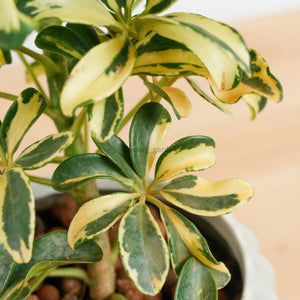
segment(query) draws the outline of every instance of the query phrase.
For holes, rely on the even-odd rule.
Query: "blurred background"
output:
[[[300,96],[298,87],[300,83],[300,0],[255,0],[249,1],[229,0],[225,1],[217,0],[204,1],[182,0],[175,4],[170,11],[182,11],[198,13],[226,23],[237,29],[243,36],[248,46],[260,52],[269,64],[272,72],[282,83],[284,90],[284,101],[276,105],[269,101],[264,111],[260,113],[255,121],[250,121],[250,112],[243,102],[236,104],[233,109],[234,118],[224,114],[200,98],[186,85],[185,90],[192,103],[192,111],[189,117],[178,122],[175,118],[163,147],[168,146],[177,139],[187,135],[200,134],[209,136],[216,140],[217,164],[212,168],[201,173],[206,179],[217,180],[233,177],[240,177],[255,186],[255,197],[233,215],[255,233],[258,239],[261,251],[272,264],[276,273],[276,289],[280,299],[299,299],[298,283],[300,263],[298,257],[300,250],[299,234],[300,230]],[[19,72],[22,67],[17,62],[14,65],[2,68],[0,72],[0,91],[18,94],[24,88],[28,86]],[[143,94],[145,90],[138,78],[132,78],[126,83],[125,102],[127,112]],[[35,125],[24,141],[25,145],[55,131],[54,125],[44,118],[39,125]],[[10,102],[0,100],[0,117],[2,118]],[[126,140],[128,127],[121,136]],[[178,86],[184,86],[185,82],[178,82]],[[49,173],[49,168],[42,172]],[[30,38],[28,44],[33,43]]]

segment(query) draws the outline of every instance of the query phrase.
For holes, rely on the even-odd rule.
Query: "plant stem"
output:
[[[18,55],[21,60],[29,73],[33,80],[36,86],[40,92],[47,101],[49,104],[49,100],[44,91],[36,76],[33,71],[31,66],[28,63],[25,58],[23,54],[19,52],[17,52]]]
[[[9,100],[16,101],[18,98],[18,96],[3,92],[0,92],[0,98],[6,99]]]
[[[75,133],[76,137],[77,136],[80,134],[82,126],[83,125],[85,120],[86,120],[86,108],[83,108],[81,112],[76,117],[74,122],[70,130]]]
[[[52,159],[50,163],[59,164],[61,163],[69,157],[62,156],[58,156],[60,157],[56,157]]]
[[[82,281],[87,284],[87,285],[92,286],[96,284],[96,282],[88,277],[88,275],[85,270],[81,269],[82,268],[71,267],[69,268],[58,268],[52,271],[48,276],[49,277],[70,277],[78,279]]]
[[[45,272],[42,272],[42,274],[36,276],[30,283],[30,293],[34,292],[34,291],[48,276],[52,271],[54,269],[51,269]]]
[[[85,117],[84,130],[84,149],[87,154],[89,151],[89,136],[90,136],[88,119],[86,118]]]
[[[52,186],[51,183],[51,179],[34,176],[30,175],[29,176],[30,181],[46,185],[51,186]]]

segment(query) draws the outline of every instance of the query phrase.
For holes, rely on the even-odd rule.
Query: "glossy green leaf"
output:
[[[143,202],[137,204],[129,210],[121,220],[118,239],[121,259],[125,269],[139,290],[148,295],[154,295],[158,293],[162,287],[167,277],[169,266],[168,248],[159,228],[152,215],[149,209]]]
[[[114,135],[120,124],[122,120],[124,108],[123,100],[123,96],[122,89],[120,89],[109,97],[99,102],[94,103],[90,106],[88,110],[89,120],[91,132],[93,139],[101,143],[106,141],[110,139]]]
[[[155,172],[155,181],[158,182],[164,181],[181,173],[186,172],[195,171],[199,171],[211,167],[216,161],[214,149],[215,145],[214,141],[210,138],[205,136],[191,136],[180,139],[176,142],[166,149],[160,156],[157,162]]]
[[[74,156],[64,161],[58,166],[53,175],[52,180],[52,185],[54,189],[61,191],[70,190],[83,183],[97,178],[104,178],[113,180],[120,183],[122,185],[127,188],[131,186],[132,182],[123,175],[118,167],[115,166],[109,159],[102,155],[96,154],[82,154],[80,155]]]
[[[135,49],[125,35],[122,35],[92,48],[79,62],[73,69],[70,75],[70,77],[63,89],[61,96],[61,105],[63,113],[68,116],[71,116],[76,107],[85,105],[91,102],[103,100],[114,93],[119,89],[130,74],[134,66],[135,60]]]
[[[225,113],[232,115],[232,112],[230,107],[228,104],[224,103],[216,98],[210,96],[204,92],[205,91],[201,89],[200,85],[190,78],[186,77],[187,82],[188,82],[195,92],[208,102],[213,105],[220,110]]]
[[[0,0],[0,8],[1,6],[0,15],[0,48],[5,50],[14,49],[21,47],[26,37],[35,27],[35,23],[29,18],[18,11],[15,5],[14,0]]]
[[[10,300],[15,299],[22,291],[22,286],[39,273],[61,266],[76,263],[91,263],[99,261],[102,257],[102,252],[98,245],[94,241],[89,241],[81,245],[74,250],[72,250],[68,244],[66,231],[59,231],[47,234],[35,241],[34,244],[32,258],[29,263],[25,264],[17,265],[14,269],[11,279],[5,292],[0,299]]]
[[[135,194],[123,193],[113,193],[108,195],[102,196],[95,199],[89,201],[82,205],[71,222],[68,233],[68,240],[71,247],[76,247],[83,242],[94,237],[110,228],[114,224],[121,218],[124,213],[128,210],[136,196]]]
[[[253,187],[244,181],[238,178],[224,180],[222,181],[210,181],[194,175],[186,175],[174,179],[162,187],[160,191],[161,195],[167,200],[176,206],[193,214],[205,216],[216,216],[226,214],[235,210],[253,197]]]
[[[38,34],[35,40],[35,43],[38,48],[48,51],[56,53],[69,57],[73,57],[79,59],[90,49],[85,43],[82,43],[82,40],[75,34],[73,30],[63,26],[51,26],[47,27]]]
[[[137,58],[133,74],[142,74],[158,76],[172,76],[191,75],[208,76],[208,72],[199,58],[183,44],[161,36],[153,32],[151,32],[137,42],[135,46],[137,50]]]
[[[250,119],[253,120],[257,117],[255,116],[264,109],[267,103],[267,98],[256,94],[249,94],[243,96],[243,99],[250,109],[251,113]]]
[[[136,171],[141,178],[147,178],[157,152],[166,134],[171,121],[171,118],[168,112],[161,104],[152,102],[144,105],[137,112],[133,119],[130,130],[130,153],[132,161]]]
[[[182,44],[199,57],[216,84],[219,90],[229,90],[236,86],[241,81],[241,68],[250,76],[250,57],[246,46],[241,36],[232,28],[223,24],[196,14],[177,13],[165,16],[165,18],[149,16],[143,17],[136,21],[136,27],[141,36],[145,36],[149,31],[153,31],[164,37],[171,39]]]
[[[134,173],[133,166],[131,161],[130,152],[128,147],[119,137],[115,136],[114,135],[111,139],[104,143],[100,143],[95,138],[94,140],[99,149],[117,166],[118,166],[123,174],[127,177],[137,182],[141,180],[140,179],[135,172]]]
[[[191,108],[191,106],[190,102],[185,93],[181,90],[177,88],[171,87],[166,87],[162,88],[155,84],[148,81],[144,81],[144,84],[153,92],[160,96],[168,102],[172,107],[177,118],[180,119],[187,116]]]
[[[36,169],[42,167],[48,163],[73,142],[74,138],[74,134],[71,132],[63,132],[61,133],[55,134],[48,136],[41,140],[36,142],[25,149],[18,157],[15,162],[16,165],[25,169]]]
[[[143,13],[144,14],[156,14],[161,12],[165,10],[176,2],[178,0],[147,0],[145,10]]]
[[[0,49],[0,67],[5,65],[7,64],[9,64],[13,61],[12,60],[11,56],[10,51],[2,49]]]
[[[17,263],[26,263],[31,259],[33,240],[34,236],[35,216],[35,211],[34,198],[29,179],[21,168],[15,168],[9,170],[0,177],[0,243],[13,259]]]
[[[80,0],[18,0],[18,6],[19,10],[30,16],[35,18],[37,20],[42,20],[50,18],[57,18],[63,21],[74,23],[90,24],[97,26],[111,26],[120,28],[121,26],[113,17],[107,10],[101,2],[97,0],[85,0],[84,2]]]
[[[11,277],[15,264],[11,259],[0,252],[0,297],[5,290],[5,289]]]
[[[40,93],[36,90],[32,88],[28,88],[21,93],[17,101],[12,104],[6,114],[1,127],[1,137],[3,145],[8,153],[12,155],[17,149],[23,137],[36,120],[43,112],[46,108],[47,104],[45,100]]]
[[[271,99],[277,103],[281,101],[283,96],[282,88],[279,82],[270,71],[269,67],[265,60],[254,50],[250,50],[249,52],[251,56],[251,65],[252,77],[244,73],[243,74],[240,84],[233,89],[229,91],[220,91],[214,83],[213,80],[210,80],[212,89],[217,98],[222,101],[230,104],[235,102],[245,95],[251,94],[255,94]]]
[[[196,258],[203,264],[208,267],[215,277],[218,282],[218,287],[221,288],[225,286],[230,279],[230,274],[225,265],[214,258],[205,239],[201,234],[196,226],[189,220],[174,209],[164,206],[161,209],[161,214],[163,221],[166,225],[167,230],[170,243],[170,248],[173,267],[178,274],[189,255],[189,253]]]
[[[194,258],[190,258],[185,264],[183,268],[176,288],[174,300],[183,300],[187,299],[192,300],[217,300],[218,298],[216,284],[211,274],[208,269]]]

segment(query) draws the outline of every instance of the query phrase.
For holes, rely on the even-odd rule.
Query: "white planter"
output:
[[[275,279],[274,272],[271,265],[259,251],[258,244],[256,238],[252,232],[242,224],[235,219],[232,215],[226,215],[226,216],[210,218],[207,217],[203,219],[212,226],[227,242],[236,258],[241,270],[243,281],[243,285],[242,300],[279,300],[279,299],[275,292]],[[56,193],[52,188],[33,183],[32,185],[36,199]],[[100,180],[99,185],[100,189],[111,191],[123,189],[118,184],[107,180]]]

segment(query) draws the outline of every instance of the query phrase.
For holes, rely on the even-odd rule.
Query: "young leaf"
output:
[[[95,141],[96,139],[98,144],[106,141],[110,139],[115,133],[122,120],[124,108],[123,99],[123,94],[121,88],[112,95],[104,100],[91,104],[88,109],[89,120],[91,131],[92,136]]]
[[[195,171],[199,171],[210,167],[214,164],[216,160],[214,150],[215,145],[214,141],[210,138],[205,136],[190,136],[181,139],[174,143],[161,154],[157,162],[155,170],[155,181],[159,182],[164,181],[181,173],[186,172]]]
[[[79,62],[73,69],[70,75],[70,77],[63,89],[61,97],[61,105],[64,115],[71,116],[76,107],[84,105],[90,102],[103,100],[111,95],[118,90],[130,74],[134,66],[135,60],[135,49],[125,35],[110,40],[92,48]]]
[[[18,6],[19,10],[28,15],[35,18],[37,20],[41,20],[49,18],[57,18],[63,21],[74,23],[90,24],[97,26],[111,26],[115,27],[120,28],[121,26],[113,17],[107,10],[101,2],[97,0],[86,0],[83,2],[80,0],[18,0]]]
[[[31,258],[35,223],[34,198],[29,179],[21,168],[15,168],[9,170],[0,177],[0,243],[13,259],[17,263],[27,263]]]
[[[64,191],[72,189],[81,184],[88,181],[93,180],[97,178],[104,178],[113,180],[121,184],[126,188],[131,187],[132,182],[121,173],[120,169],[113,164],[109,159],[102,155],[96,154],[82,154],[80,155],[74,156],[62,162],[57,168],[53,174],[52,180],[52,184],[53,188],[60,191]]]
[[[41,140],[36,142],[25,149],[18,157],[15,162],[16,165],[25,169],[36,169],[42,167],[48,163],[73,142],[74,138],[74,134],[71,132],[63,132],[61,133],[55,134],[48,136]]]
[[[102,257],[102,252],[98,245],[93,241],[89,241],[81,245],[74,250],[72,250],[68,244],[66,231],[56,231],[58,232],[49,233],[38,239],[34,243],[32,258],[28,264],[16,265],[7,288],[5,292],[2,296],[3,299],[16,299],[21,292],[24,285],[26,283],[35,276],[40,273],[60,266],[77,263],[91,263],[99,261]]]
[[[124,268],[140,291],[148,295],[154,295],[158,293],[162,287],[166,279],[168,273],[169,265],[168,249],[165,241],[156,222],[155,221],[149,209],[145,204],[141,202],[132,207],[125,215],[122,219],[120,225],[118,238],[119,242],[120,254]]]
[[[40,93],[36,90],[32,88],[28,88],[21,93],[17,101],[12,104],[6,114],[1,127],[1,139],[4,147],[9,154],[13,154],[17,149],[22,139],[25,134],[36,120],[43,112],[46,108],[47,104],[45,100]]]
[[[196,215],[209,216],[217,216],[229,213],[235,210],[249,200],[253,195],[253,187],[244,181],[238,178],[224,180],[215,182],[204,179],[194,175],[186,175],[174,179],[162,187],[160,191],[161,195],[168,201],[174,205]]]
[[[234,103],[239,100],[242,96],[253,93],[270,99],[277,103],[281,101],[283,96],[282,88],[279,82],[270,71],[269,67],[265,60],[254,50],[250,50],[251,60],[251,66],[252,76],[248,76],[247,74],[243,73],[242,79],[238,86],[231,90],[227,91],[220,91],[216,85],[214,84],[213,80],[210,80],[211,86],[214,93],[218,99],[224,102],[229,104]]]
[[[18,11],[15,5],[14,0],[0,0],[0,8],[1,6],[0,15],[0,48],[6,50],[15,49],[21,47],[27,35],[34,29],[35,23],[29,18]]]
[[[187,248],[190,253],[195,257],[203,264],[209,268],[214,275],[218,281],[218,286],[222,287],[225,286],[230,279],[230,274],[228,270],[224,264],[217,261],[212,254],[207,243],[205,239],[201,234],[198,229],[194,224],[181,214],[175,210],[165,206],[161,209],[161,213],[163,220],[167,225],[168,234],[172,234],[172,249],[170,246],[170,250],[173,251],[172,256],[172,260],[174,257],[174,261],[177,272],[180,271],[185,258],[188,256],[187,251],[181,244],[181,240],[183,241]],[[183,248],[184,252],[183,253],[179,253]],[[180,237],[178,239],[177,233]],[[174,251],[175,248],[177,252]],[[169,229],[172,228],[172,231]]]
[[[165,18],[159,18],[151,16],[142,17],[138,19],[136,25],[141,35],[146,34],[150,31],[153,31],[164,37],[171,39],[182,44],[199,57],[216,84],[219,90],[227,90],[231,89],[237,85],[241,79],[241,68],[250,76],[250,57],[246,46],[241,36],[232,28],[223,24],[196,14],[177,13],[165,16]]]
[[[12,60],[11,56],[10,51],[2,49],[0,49],[0,67],[5,65],[7,64],[9,64],[13,61]]]
[[[160,213],[163,221],[167,230],[168,238],[168,242],[171,256],[171,260],[172,264],[175,274],[179,277],[183,266],[188,259],[193,256],[193,255],[188,248],[176,227],[176,223],[173,222],[177,220],[173,218],[171,212],[169,217],[168,212],[168,207],[165,211],[162,207]],[[231,276],[228,272],[219,271],[211,267],[207,266],[216,281],[217,287],[219,289],[223,288],[229,281]]]
[[[204,99],[216,107],[223,112],[228,114],[232,116],[232,112],[229,105],[225,103],[222,102],[216,98],[211,97],[204,92],[199,85],[199,84],[190,78],[186,77],[187,82],[188,82],[195,92],[199,95]]]
[[[177,0],[147,0],[145,11],[144,10],[143,14],[156,14],[161,12],[165,10],[170,6],[174,4]]]
[[[98,147],[115,165],[119,167],[122,173],[127,177],[134,180],[135,181],[139,183],[140,179],[134,171],[130,156],[130,152],[128,147],[119,137],[115,136],[112,137],[112,138],[107,141],[103,143],[98,142],[98,140],[94,139],[94,141]]]
[[[267,101],[267,98],[256,94],[249,94],[243,96],[243,99],[250,109],[251,113],[251,115],[250,119],[253,120],[255,119],[257,114],[263,110],[266,105]]]
[[[187,299],[192,300],[217,300],[218,298],[216,284],[213,277],[207,268],[199,262],[194,258],[190,258],[185,264],[183,268],[176,288],[174,300],[183,300]]]
[[[171,39],[166,38],[159,35],[154,32],[150,32],[146,37],[140,39],[135,46],[137,50],[137,58],[133,74],[142,74],[158,76],[170,76],[191,75],[208,76],[208,72],[198,57],[191,51],[182,44]]]
[[[38,34],[35,40],[35,43],[38,48],[45,50],[63,55],[71,58],[73,57],[79,59],[90,49],[85,43],[82,43],[82,40],[75,34],[73,30],[63,26],[51,26],[47,27]]]
[[[166,134],[171,121],[171,118],[168,112],[161,104],[152,102],[144,105],[140,108],[133,119],[130,130],[130,153],[132,161],[136,171],[141,178],[147,178],[153,163],[155,155]]]
[[[121,218],[124,213],[128,210],[136,196],[135,194],[123,193],[115,193],[106,195],[89,201],[82,205],[71,222],[68,233],[68,239],[69,243],[72,248],[76,247],[83,242],[107,230]]]

